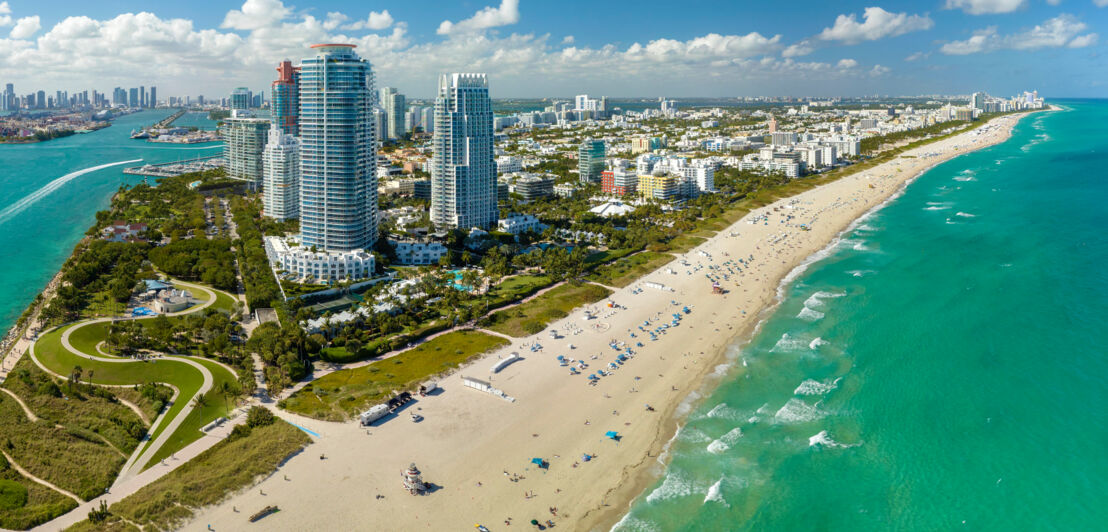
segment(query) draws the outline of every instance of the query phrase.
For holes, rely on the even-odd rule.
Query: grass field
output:
[[[621,288],[630,284],[639,278],[674,260],[674,256],[667,253],[645,251],[597,268],[586,279],[606,285]]]
[[[382,402],[396,392],[413,389],[417,384],[437,375],[454,369],[476,356],[507,344],[506,339],[475,331],[458,331],[439,336],[412,349],[361,368],[342,370],[323,376],[283,401],[280,406],[291,412],[318,419],[337,421],[345,420],[373,405]]]
[[[71,510],[76,507],[77,503],[68,497],[25,478],[9,466],[4,458],[0,454],[0,484],[14,483],[20,486],[24,495],[20,504],[6,504],[0,503],[0,528],[11,530],[25,530],[46,522]]]
[[[670,251],[674,253],[683,253],[688,251],[705,242],[707,238],[690,234],[684,234],[675,238],[667,243]],[[709,231],[698,231],[698,233],[707,233],[707,237],[710,237],[713,233]]]
[[[213,385],[207,396],[207,403],[200,408],[194,409],[160,450],[154,454],[148,463],[147,468],[204,436],[200,429],[215,419],[226,416],[235,406],[235,398],[226,398],[219,393],[221,383],[226,382],[237,386],[237,377],[224,367],[212,361],[194,357],[188,357],[207,368],[213,374]]]
[[[212,304],[210,308],[229,314],[233,312],[234,305],[238,301],[233,297],[225,292],[213,289],[216,295],[216,301]]]
[[[169,530],[181,526],[200,508],[219,503],[230,494],[252,485],[260,477],[271,473],[284,461],[304,448],[310,441],[309,437],[297,428],[279,420],[273,424],[252,429],[249,435],[236,439],[224,440],[167,475],[109,507],[110,518],[104,523],[81,522],[67,530],[73,531],[138,530],[123,520],[140,525],[146,530]]]
[[[574,308],[601,300],[610,295],[611,291],[603,287],[591,284],[579,284],[567,283],[556,287],[522,304],[491,314],[486,320],[489,329],[516,337],[523,337],[542,331],[548,323],[565,316]]]

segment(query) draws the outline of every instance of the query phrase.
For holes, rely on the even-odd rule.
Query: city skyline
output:
[[[159,6],[151,12],[129,13],[118,6],[52,2],[49,10],[22,0],[9,0],[0,4],[0,80],[29,90],[148,85],[168,87],[164,95],[226,95],[237,86],[257,90],[270,84],[275,60],[300,58],[313,42],[348,42],[357,45],[376,70],[380,86],[394,87],[413,100],[433,98],[436,77],[445,72],[480,71],[497,80],[492,98],[566,96],[587,92],[621,97],[657,96],[698,97],[779,95],[802,96],[906,95],[968,92],[982,88],[993,94],[1011,94],[1033,82],[1040,90],[1066,96],[1101,95],[1104,79],[1098,32],[1108,16],[1097,0],[945,0],[926,5],[904,2],[792,6],[789,13],[760,10],[753,14],[718,1],[682,13],[651,2],[590,8],[586,17],[574,5],[554,6],[515,0],[461,6],[436,2],[374,5],[374,11],[336,0],[305,6],[277,0],[248,0],[240,5]]]

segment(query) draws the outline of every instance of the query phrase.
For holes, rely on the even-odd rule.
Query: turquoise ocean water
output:
[[[639,497],[616,530],[835,530],[1105,530],[1108,517],[1108,184],[1104,169],[1108,164],[1108,101],[1061,101],[1065,111],[1025,117],[1009,142],[941,164],[910,185],[903,195],[865,219],[783,290],[783,301],[747,345],[733,347],[734,367],[694,408],[669,450],[671,459],[662,477]]]
[[[168,110],[140,112],[115,119],[113,126],[91,133],[27,145],[0,145],[0,252],[0,326],[5,332],[56,272],[94,220],[96,211],[107,207],[111,196],[121,184],[137,183],[142,179],[123,175],[122,168],[147,163],[167,162],[220,153],[221,143],[181,146],[161,145],[128,138],[132,129],[151,124],[173,113]],[[143,163],[131,163],[95,168],[140,159]]]

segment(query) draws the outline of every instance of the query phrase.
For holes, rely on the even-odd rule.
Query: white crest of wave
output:
[[[696,486],[693,482],[676,472],[670,472],[666,476],[662,483],[645,498],[647,502],[652,503],[707,492],[704,488]]]
[[[743,433],[740,427],[735,427],[719,438],[713,441],[707,446],[706,450],[711,453],[716,454],[722,454],[731,448],[738,440],[742,438]]]
[[[824,313],[807,307],[803,307],[799,313],[797,317],[804,320],[809,321],[815,321],[821,319],[826,315]]]
[[[972,218],[977,216],[975,215],[970,213],[962,212],[957,212],[956,215],[961,217]]]
[[[790,336],[788,333],[784,333],[780,339],[778,340],[770,351],[773,352],[784,352],[797,351],[803,348],[806,344],[803,339]]]
[[[837,388],[840,378],[821,382],[813,379],[808,379],[802,382],[794,391],[794,395],[803,395],[807,396],[814,395],[822,395],[830,392]]]
[[[708,491],[704,499],[704,504],[711,502],[719,503],[726,507],[730,506],[722,496],[721,487],[723,477],[719,478],[713,485],[709,487]]]
[[[801,423],[813,421],[825,415],[816,407],[796,398],[791,398],[788,402],[777,411],[775,415],[775,421],[779,423]]]
[[[847,448],[859,446],[862,443],[848,444],[843,444],[836,441],[831,438],[827,430],[824,430],[809,438],[809,447],[819,446],[829,448]]]
[[[824,340],[820,337],[817,337],[809,343],[809,349],[813,350],[817,350],[820,346],[829,344],[829,341]]]

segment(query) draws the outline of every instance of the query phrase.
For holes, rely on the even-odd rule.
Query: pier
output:
[[[153,125],[150,129],[160,129],[169,128],[171,124],[186,113],[186,109],[179,109],[178,111]]]
[[[138,167],[124,168],[124,174],[158,178],[173,177],[187,173],[197,172],[224,167],[225,161],[221,154],[166,163],[154,164],[149,164]]]

